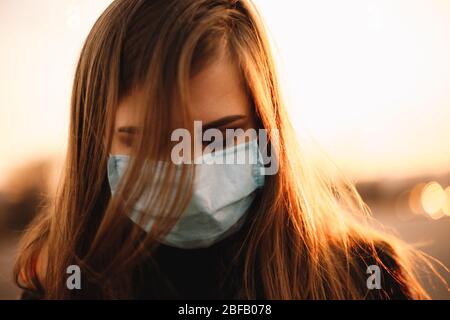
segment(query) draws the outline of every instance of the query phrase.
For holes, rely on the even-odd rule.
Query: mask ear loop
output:
[[[268,136],[264,136],[265,145],[260,144],[260,138],[259,134],[257,138],[258,142],[258,161],[257,165],[259,172],[260,175],[265,176],[268,174],[267,171],[267,167],[270,166],[270,161],[273,161],[272,160],[265,162],[266,158],[268,160],[273,158],[272,149],[272,142],[266,138]],[[267,155],[268,150],[272,151],[271,152],[270,157]]]
[[[253,171],[253,175],[255,183],[258,188],[260,188],[264,185],[265,179],[265,168],[263,160],[263,156],[261,152],[260,147],[257,141],[254,141],[258,139],[256,139],[252,141],[252,145],[255,144],[256,154],[256,163],[252,165]]]

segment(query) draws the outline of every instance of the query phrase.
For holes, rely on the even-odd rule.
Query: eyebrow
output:
[[[247,115],[240,114],[242,115],[232,115],[221,118],[208,123],[207,124],[203,126],[204,130],[210,129],[211,128],[215,128],[219,127],[235,122],[235,121],[243,119],[247,117]]]

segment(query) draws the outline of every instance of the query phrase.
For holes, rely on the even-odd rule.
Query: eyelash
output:
[[[214,128],[212,129],[217,129],[217,130],[221,131],[222,134],[225,139],[222,140],[224,144],[225,141],[226,143],[226,130],[229,129],[236,130],[242,128],[238,126],[233,126],[235,127],[230,127]],[[213,138],[212,141],[203,141],[202,144],[206,146],[215,141]],[[213,128],[209,128],[211,129]]]

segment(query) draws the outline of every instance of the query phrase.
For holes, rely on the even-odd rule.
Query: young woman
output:
[[[261,21],[249,0],[115,0],[97,21],[84,44],[76,71],[71,104],[70,132],[64,176],[55,202],[47,212],[40,215],[26,234],[15,270],[16,281],[23,290],[23,298],[64,299],[160,299],[165,298],[188,299],[196,298],[227,299],[418,299],[429,297],[417,281],[413,268],[413,257],[422,259],[422,255],[395,238],[374,230],[368,222],[367,209],[351,184],[330,178],[311,165],[301,154],[281,98],[272,56]],[[276,172],[264,175],[256,169],[266,168],[268,164],[202,164],[174,163],[173,156],[177,141],[173,139],[176,128],[194,135],[194,121],[201,121],[204,131],[224,132],[228,129],[263,129],[270,133],[267,146],[271,151],[272,163],[276,162]],[[253,140],[238,135],[211,156],[229,153],[237,154],[244,150],[258,156],[262,153]],[[67,286],[69,265],[80,267],[81,289]],[[200,156],[209,157],[205,148]],[[199,157],[195,152],[188,159]]]

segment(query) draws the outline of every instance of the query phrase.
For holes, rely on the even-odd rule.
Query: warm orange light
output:
[[[421,199],[422,205],[425,211],[429,214],[431,218],[435,219],[439,219],[444,215],[442,210],[440,210],[444,207],[446,200],[446,193],[438,182],[429,182],[424,188],[422,192]]]
[[[422,191],[425,187],[425,183],[420,183],[416,185],[415,185],[413,189],[410,191],[409,198],[409,206],[411,210],[414,214],[419,214],[423,213],[423,208],[421,202],[421,197]]]
[[[448,186],[445,190],[446,198],[445,205],[444,203],[443,210],[444,214],[447,214],[445,215],[450,216],[450,186]]]
[[[302,138],[311,136],[313,148],[317,142],[337,165],[356,179],[378,179],[422,174],[439,174],[448,170],[450,150],[447,146],[450,135],[445,119],[450,118],[450,58],[450,2],[445,0],[413,1],[408,0],[386,1],[333,1],[254,0],[256,5],[262,14],[273,40],[285,97],[292,121]],[[81,1],[26,1],[0,0],[0,184],[6,180],[4,173],[37,157],[64,153],[68,130],[69,106],[74,70],[84,41],[92,25],[112,0]]]

